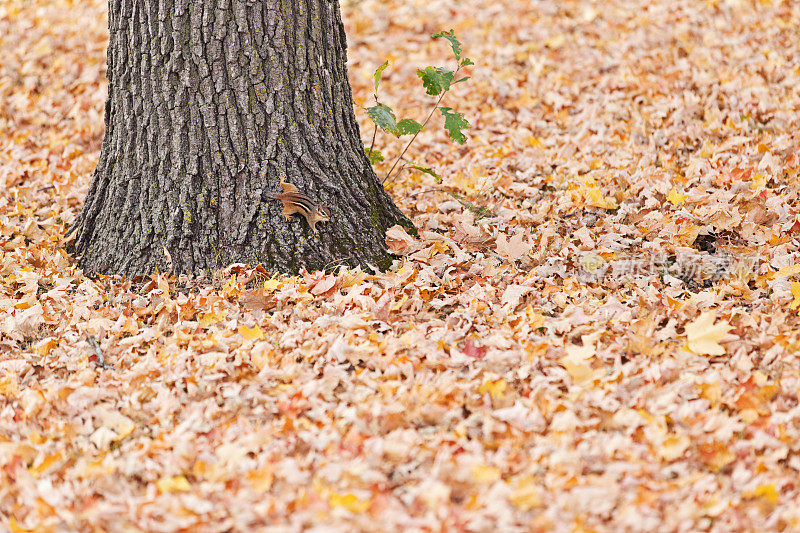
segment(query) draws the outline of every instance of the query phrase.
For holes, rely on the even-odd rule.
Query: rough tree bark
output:
[[[74,251],[81,267],[89,273],[144,274],[156,270],[195,274],[210,273],[233,262],[259,263],[271,271],[295,272],[301,268],[319,269],[340,264],[386,266],[392,261],[384,246],[385,230],[396,223],[412,227],[386,194],[365,156],[346,72],[346,41],[337,0],[109,0],[108,98],[105,109],[105,131],[100,158],[83,208],[70,232],[75,232]],[[312,232],[305,219],[295,215],[288,221],[281,215],[282,203],[266,195],[281,191],[280,180],[295,184],[301,192],[330,209],[332,219]]]

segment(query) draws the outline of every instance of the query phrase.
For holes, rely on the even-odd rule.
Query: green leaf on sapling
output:
[[[395,114],[390,107],[381,103],[379,103],[374,106],[366,108],[367,113],[370,119],[384,131],[393,135],[397,135],[397,126]]]
[[[388,60],[381,65],[377,68],[374,74],[374,83],[375,93],[379,92],[378,91],[379,83],[380,83],[383,71],[389,66]]]
[[[445,119],[444,129],[448,131],[448,136],[454,141],[459,144],[464,144],[466,141],[466,137],[462,130],[468,129],[470,126],[468,122],[461,113],[455,112],[451,112],[453,108],[445,107],[440,107],[440,110]]]
[[[365,151],[367,154],[372,165],[376,164],[378,162],[383,162],[384,158],[379,150],[373,148],[370,152],[369,148],[365,147]]]
[[[415,134],[422,130],[422,125],[413,119],[404,119],[396,123],[397,125],[396,131],[398,136],[402,135]]]
[[[457,61],[461,60],[460,59],[462,50],[460,41],[456,38],[453,30],[452,29],[448,32],[444,31],[432,35],[433,39],[443,38],[447,39],[450,43],[454,54]]]
[[[448,69],[441,67],[428,66],[423,70],[417,70],[417,76],[421,79],[426,90],[429,95],[437,96],[443,92],[449,89],[454,80],[454,73]]]

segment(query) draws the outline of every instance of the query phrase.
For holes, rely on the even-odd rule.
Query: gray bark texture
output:
[[[346,71],[346,40],[337,0],[109,0],[108,97],[105,109],[105,132],[99,160],[83,209],[72,228],[74,253],[85,272],[136,275],[159,271],[205,275],[233,263],[262,264],[270,273],[329,268],[341,264],[387,267],[391,260],[384,243],[386,228],[398,223],[414,228],[384,191],[365,155]],[[267,195],[281,192],[280,180],[294,184],[304,195],[328,208],[332,219],[313,232],[302,216],[282,217],[282,202]]]

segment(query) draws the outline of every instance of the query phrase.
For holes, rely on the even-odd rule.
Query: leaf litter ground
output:
[[[418,89],[417,68],[446,62],[450,51],[429,34],[451,26],[476,64],[443,104],[457,107],[472,123],[468,145],[454,148],[442,133],[423,133],[407,155],[418,166],[431,167],[444,177],[440,185],[428,174],[406,169],[385,186],[422,231],[415,239],[394,227],[386,242],[401,257],[385,275],[351,270],[273,279],[238,265],[201,284],[157,276],[138,283],[111,277],[85,278],[63,251],[64,232],[80,208],[102,141],[107,31],[104,1],[8,1],[0,5],[0,520],[8,531],[122,530],[427,531],[779,530],[800,528],[800,417],[798,208],[800,153],[800,3],[776,0],[503,2],[350,1],[342,5],[349,36],[350,75],[358,105],[369,105],[375,68],[389,58],[381,96],[403,116],[422,119],[431,99]],[[380,133],[376,145],[384,154],[399,152],[400,142]],[[366,115],[359,110],[363,133],[371,132]]]

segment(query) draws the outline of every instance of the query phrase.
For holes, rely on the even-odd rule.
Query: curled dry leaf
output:
[[[386,244],[390,252],[397,254],[401,254],[405,250],[415,241],[405,230],[402,226],[396,225],[387,230],[386,235]]]

